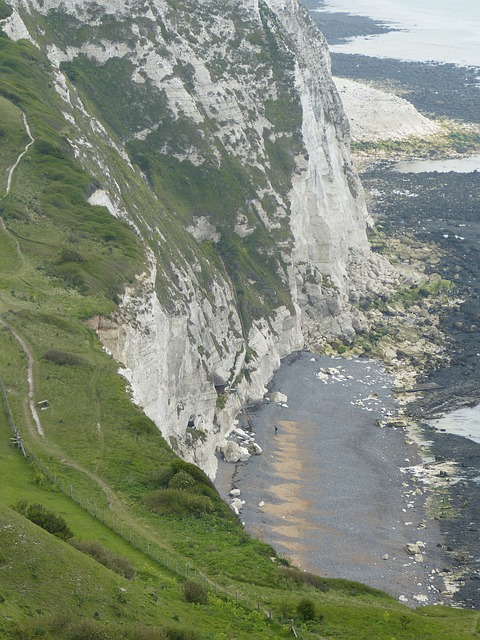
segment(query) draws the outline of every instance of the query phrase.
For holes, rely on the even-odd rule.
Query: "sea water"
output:
[[[320,11],[337,12],[365,16],[384,23],[396,30],[386,33],[353,38],[347,43],[330,47],[333,52],[356,54],[411,61],[451,63],[463,66],[480,67],[480,4],[479,0],[397,0],[323,0]]]
[[[440,430],[467,438],[480,444],[480,404],[475,407],[469,407],[463,408],[446,415],[438,420],[431,421],[431,425]]]
[[[452,172],[459,173],[471,173],[475,171],[480,171],[480,155],[450,159],[434,160],[422,160],[398,162],[392,166],[392,170],[402,173],[429,173],[433,172],[444,173]]]

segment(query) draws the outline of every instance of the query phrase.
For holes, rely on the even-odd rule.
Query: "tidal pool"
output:
[[[454,159],[434,160],[423,160],[404,162],[400,162],[393,165],[392,170],[402,173],[430,173],[434,172],[445,173],[451,172],[460,173],[471,173],[475,171],[480,171],[480,155],[473,156]]]

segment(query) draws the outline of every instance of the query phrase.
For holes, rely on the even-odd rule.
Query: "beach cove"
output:
[[[396,410],[391,391],[393,380],[380,363],[364,358],[343,359],[315,355],[303,350],[285,358],[269,386],[269,392],[279,391],[287,396],[287,402],[278,404],[266,401],[248,410],[250,422],[263,454],[232,466],[220,459],[216,485],[223,497],[228,500],[231,488],[239,489],[245,502],[240,516],[249,532],[271,544],[279,553],[304,570],[331,577],[341,577],[361,582],[386,591],[411,606],[449,602],[442,571],[446,566],[437,522],[427,518],[425,507],[430,488],[418,478],[418,469],[423,463],[417,447],[402,427],[377,425],[388,421]],[[245,414],[239,419],[246,425]],[[407,546],[418,544],[419,549]]]

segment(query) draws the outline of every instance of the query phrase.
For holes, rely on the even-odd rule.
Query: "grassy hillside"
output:
[[[79,166],[66,136],[68,123],[62,115],[62,104],[52,85],[48,63],[34,46],[24,42],[13,43],[0,33],[0,377],[2,385],[0,407],[0,636],[6,640],[36,638],[74,640],[120,639],[221,640],[291,637],[291,618],[298,633],[313,638],[392,640],[426,639],[461,640],[480,635],[479,614],[440,608],[410,611],[386,595],[350,581],[321,579],[292,569],[266,545],[250,538],[200,470],[177,459],[147,417],[132,403],[115,364],[84,321],[93,315],[115,311],[119,293],[144,267],[143,249],[133,229],[101,207],[88,205],[87,198],[96,187],[95,179]],[[75,539],[62,541],[11,508],[22,500],[40,505],[65,521]],[[77,548],[93,540],[133,569],[129,580],[112,569],[118,562],[105,566]],[[29,141],[22,114],[26,117],[35,141],[13,172],[11,188],[7,194],[7,173]],[[225,244],[225,258],[247,261],[242,247]],[[9,443],[14,429],[18,429],[29,458]],[[36,423],[30,405],[35,406],[40,420]]]

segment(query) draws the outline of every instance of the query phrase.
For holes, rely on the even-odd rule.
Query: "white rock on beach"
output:
[[[415,542],[417,543],[407,543],[404,547],[408,554],[414,556],[421,554],[423,548],[424,549],[426,544],[420,541]]]
[[[241,446],[237,443],[232,441],[227,441],[221,450],[223,454],[225,461],[229,463],[235,463],[241,461],[243,462],[248,460],[250,456],[249,452],[246,448]]]
[[[427,596],[423,594],[418,594],[420,595],[414,595],[413,598],[416,601],[420,603],[424,604],[428,602],[428,596]]]
[[[234,498],[236,499],[232,500],[230,505],[233,510],[237,512],[240,512],[243,507],[244,502],[238,498]]]
[[[273,392],[270,394],[270,398],[271,402],[279,404],[287,402],[288,398],[285,394],[278,392]]]
[[[242,429],[240,428],[235,428],[233,431],[234,434],[242,438],[244,438],[248,437],[247,433]]]
[[[262,450],[260,446],[255,442],[250,442],[247,447],[248,451],[251,455],[260,455],[262,454]]]

